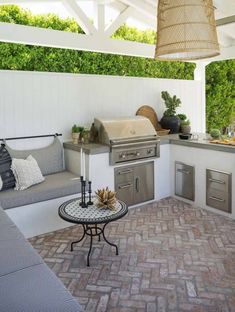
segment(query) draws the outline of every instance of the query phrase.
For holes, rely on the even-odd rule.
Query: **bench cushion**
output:
[[[40,264],[13,273],[2,277],[0,277],[0,311],[15,312],[17,311],[28,312],[81,312],[82,310],[78,303],[66,289],[63,285],[49,269],[45,264]]]
[[[7,209],[22,206],[52,199],[80,193],[81,191],[81,185],[79,177],[67,171],[45,176],[45,181],[40,184],[31,187],[23,191],[17,191],[12,189],[0,192],[0,203],[3,209]]]
[[[53,142],[53,143],[48,146],[39,149],[25,150],[17,150],[13,149],[7,145],[6,144],[6,148],[12,158],[25,159],[30,155],[32,155],[36,160],[43,175],[47,175],[63,171],[64,167],[63,158],[63,148],[61,143],[57,136],[55,138]]]
[[[0,311],[13,312],[19,311],[26,312],[51,312],[57,311],[60,312],[81,312],[83,311],[77,301],[71,295],[58,278],[49,269],[37,253],[2,209],[0,207]]]
[[[35,251],[29,242],[25,239],[23,235],[16,226],[0,207],[0,277],[7,274],[20,270],[26,267],[43,263],[42,259]]]

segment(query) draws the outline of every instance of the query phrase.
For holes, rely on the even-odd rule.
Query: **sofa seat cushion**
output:
[[[48,268],[45,264],[40,264],[27,268],[26,268],[8,275],[0,277],[0,311],[14,312],[18,311],[27,312],[79,312],[83,311],[78,303],[71,295],[61,282]]]
[[[79,177],[67,171],[62,172],[46,176],[45,177],[45,181],[40,184],[31,187],[23,191],[9,190],[4,191],[0,192],[0,203],[3,209],[7,209],[27,205],[52,199],[66,196],[81,193],[81,185]]]

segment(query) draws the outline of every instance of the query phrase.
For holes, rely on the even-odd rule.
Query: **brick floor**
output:
[[[113,248],[102,241],[95,240],[91,258],[91,267],[86,267],[86,257],[89,246],[89,238],[74,247],[74,251],[70,253],[70,241],[80,237],[82,231],[80,226],[73,226],[69,228],[32,238],[30,241],[44,259],[47,264],[55,273],[78,300],[87,312],[95,311],[102,312],[106,311],[115,312],[142,312],[167,311],[220,312],[235,311],[235,222],[227,218],[199,209],[193,208],[187,204],[172,198],[168,198],[158,202],[131,209],[126,217],[107,226],[106,236],[112,241],[119,245],[119,256],[116,256]]]

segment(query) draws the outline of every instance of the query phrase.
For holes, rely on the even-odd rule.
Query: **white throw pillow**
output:
[[[45,180],[43,176],[36,160],[30,155],[25,159],[19,159],[13,158],[12,161],[11,170],[12,170],[16,180],[15,189],[16,190],[24,190],[28,188],[33,185],[40,183]]]

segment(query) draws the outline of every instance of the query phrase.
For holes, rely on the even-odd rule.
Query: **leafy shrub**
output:
[[[212,128],[220,129],[223,133],[225,128],[231,124],[235,115],[235,60],[225,60],[227,61],[214,62],[209,64],[206,69],[206,119],[207,129],[209,133]]]
[[[153,77],[177,79],[193,79],[193,73],[195,65],[191,63],[175,62],[163,62],[148,58],[144,58],[82,51],[33,46],[9,43],[0,43],[0,69],[4,69],[36,71],[57,72],[82,73],[91,74],[129,76],[146,77]],[[41,27],[77,33],[84,33],[74,19],[61,19],[54,14],[38,15],[32,15],[29,10],[24,10],[14,5],[4,5],[0,7],[0,21]],[[129,40],[150,43],[155,43],[155,32],[151,30],[139,31],[135,28],[124,25],[119,28],[112,37],[118,39]]]
[[[127,76],[148,77],[153,77],[175,79],[193,79],[193,73],[196,65],[192,63],[176,62],[164,62],[152,59],[136,57],[116,55],[83,51],[77,51],[66,49],[61,49],[10,43],[0,43],[0,69],[54,72],[83,73],[90,74]],[[207,130],[214,128],[223,129],[230,124],[235,115],[235,60],[228,60],[230,61],[215,62],[208,65],[206,71],[206,93],[207,99],[206,112]],[[83,31],[74,19],[62,19],[53,14],[33,15],[30,11],[22,9],[15,5],[2,5],[0,8],[0,21],[53,29],[77,33],[83,33]],[[149,43],[155,43],[155,32],[151,30],[141,31],[134,28],[123,25],[115,32],[112,37],[120,40],[128,40]]]

